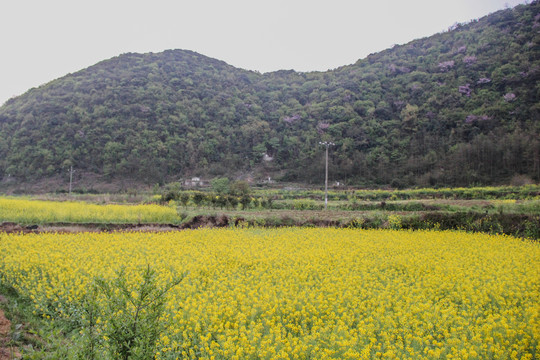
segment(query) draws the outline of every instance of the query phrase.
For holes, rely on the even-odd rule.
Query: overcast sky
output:
[[[57,78],[126,52],[158,52],[168,49],[188,49],[226,62],[236,67],[264,72],[286,69],[301,71],[323,71],[352,63],[372,53],[446,30],[456,22],[465,22],[527,1],[523,0],[262,0],[71,0],[0,0],[0,105],[11,97]]]

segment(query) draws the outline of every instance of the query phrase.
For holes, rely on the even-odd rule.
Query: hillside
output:
[[[70,165],[74,165],[79,174],[96,174],[103,180],[127,179],[150,184],[196,175],[211,177],[251,173],[258,177],[272,176],[289,181],[322,183],[323,151],[317,142],[327,140],[337,143],[331,150],[330,178],[352,184],[390,184],[394,186],[494,184],[508,182],[517,176],[540,181],[540,2],[536,2],[500,11],[470,23],[457,25],[449,31],[392,48],[332,71],[301,73],[290,70],[263,74],[235,68],[223,62],[187,50],[170,50],[160,53],[121,55],[51,82],[8,101],[0,109],[0,180],[23,182],[52,178],[65,178]]]

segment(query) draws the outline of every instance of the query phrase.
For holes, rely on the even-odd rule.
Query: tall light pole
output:
[[[326,148],[326,154],[325,165],[326,163],[325,170],[325,210],[327,209],[328,195],[327,197],[328,191],[328,152],[329,146],[334,146],[335,144],[331,142],[325,142],[319,142],[319,144],[325,146]]]
[[[70,173],[69,190],[69,195],[71,196],[72,191],[72,187],[73,173],[76,171],[72,169],[74,168],[73,167],[71,164],[69,172]]]

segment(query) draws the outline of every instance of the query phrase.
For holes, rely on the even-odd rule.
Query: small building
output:
[[[195,187],[196,186],[200,186],[204,185],[203,179],[202,181],[199,177],[192,177],[192,178],[187,180],[184,182],[185,186]]]

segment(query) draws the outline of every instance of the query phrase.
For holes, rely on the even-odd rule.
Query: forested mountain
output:
[[[0,109],[0,178],[14,178],[25,181],[57,176],[72,164],[81,171],[103,175],[107,178],[129,178],[148,183],[165,182],[192,175],[219,176],[252,172],[259,176],[280,176],[283,180],[303,182],[318,181],[324,164],[321,141],[333,141],[336,145],[331,150],[330,172],[333,179],[353,184],[391,184],[395,186],[488,184],[507,182],[516,174],[540,181],[540,2],[500,11],[470,23],[457,25],[448,31],[374,54],[353,64],[325,72],[278,71],[264,74],[235,68],[225,63],[190,51],[172,50],[159,53],[121,55],[51,82],[8,101]]]

